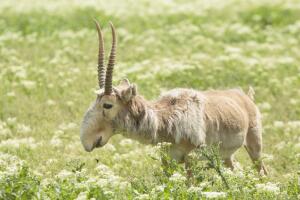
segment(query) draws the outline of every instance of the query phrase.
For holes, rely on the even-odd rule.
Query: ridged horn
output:
[[[105,81],[105,75],[104,58],[104,42],[102,32],[99,24],[95,18],[94,21],[97,29],[99,42],[98,59],[98,82],[100,89],[104,87]]]
[[[105,84],[105,89],[104,93],[107,95],[110,95],[112,92],[112,80],[113,70],[115,62],[116,52],[116,45],[117,41],[116,40],[116,36],[115,29],[112,23],[110,21],[110,25],[112,32],[112,42],[111,51],[109,56],[109,60],[108,62],[106,75]]]

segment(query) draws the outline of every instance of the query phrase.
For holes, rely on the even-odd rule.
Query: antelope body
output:
[[[112,88],[112,75],[114,64],[116,45],[116,37],[113,25],[111,24],[113,39],[112,48],[105,77],[103,39],[100,27],[96,21],[99,39],[99,50],[98,73],[100,91],[98,91],[96,100],[87,111],[84,117],[81,128],[81,141],[86,151],[91,151],[95,148],[104,146],[114,134],[120,133],[127,137],[138,140],[147,144],[155,144],[159,142],[168,142],[172,143],[170,153],[171,157],[182,163],[190,151],[203,145],[211,145],[216,143],[220,144],[220,154],[228,167],[233,168],[233,153],[242,146],[245,146],[250,157],[255,162],[258,169],[261,174],[266,174],[267,172],[261,160],[262,142],[262,138],[261,115],[254,101],[252,88],[246,95],[241,89],[221,90],[199,91],[191,89],[173,89],[162,94],[157,100],[149,101],[145,99],[137,93],[137,86],[131,83],[126,79],[122,80],[120,84]]]

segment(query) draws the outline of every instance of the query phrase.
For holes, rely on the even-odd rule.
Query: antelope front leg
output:
[[[180,147],[176,145],[171,145],[170,149],[169,154],[171,158],[172,159],[173,159],[180,163],[183,163],[185,159],[186,153],[183,151],[182,151]]]
[[[191,164],[190,160],[188,156],[188,153],[183,150],[183,149],[178,146],[174,145],[172,145],[170,149],[170,157],[180,163],[184,163],[185,164],[185,168],[187,173],[187,184],[190,185],[193,179],[192,169],[191,168]]]
[[[170,147],[166,149],[168,151],[166,152],[168,155],[168,157],[162,156],[161,159],[163,167],[163,170],[166,176],[170,176],[172,175],[170,171],[170,167],[172,167],[172,166],[169,159],[167,158],[169,157],[171,160],[175,160],[176,162],[181,163],[185,162],[184,157],[185,159],[185,153],[181,150],[180,149],[177,145],[171,145]]]
[[[194,177],[192,172],[191,163],[190,159],[189,158],[187,154],[184,158],[185,167],[187,174],[187,184],[190,185],[191,185],[194,179],[193,179]]]

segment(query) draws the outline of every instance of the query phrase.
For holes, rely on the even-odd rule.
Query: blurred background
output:
[[[103,199],[109,198],[123,199],[125,193],[127,199],[152,197],[159,199],[166,194],[166,198],[178,197],[187,198],[194,193],[178,183],[163,179],[159,160],[153,158],[157,153],[153,148],[116,135],[106,147],[87,154],[80,145],[79,132],[81,120],[90,103],[96,98],[94,92],[97,88],[97,56],[98,40],[93,18],[99,21],[104,32],[106,52],[110,49],[111,35],[108,22],[112,21],[116,27],[118,39],[117,60],[114,78],[115,83],[125,76],[137,84],[139,92],[148,99],[154,99],[162,92],[175,87],[184,87],[202,90],[240,87],[246,91],[250,85],[256,90],[255,100],[263,114],[264,134],[264,159],[272,176],[261,179],[252,170],[249,159],[244,150],[240,150],[236,157],[246,172],[239,178],[231,180],[232,190],[225,189],[213,175],[202,179],[208,186],[200,188],[198,181],[194,186],[206,191],[226,191],[226,197],[239,198],[243,196],[251,198],[299,198],[299,187],[297,180],[300,167],[300,120],[300,0],[226,0],[139,0],[110,1],[102,0],[39,0],[1,0],[0,7],[0,199],[28,198],[73,199],[78,197]]]

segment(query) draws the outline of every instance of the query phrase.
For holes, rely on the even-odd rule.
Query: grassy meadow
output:
[[[296,0],[253,0],[249,1],[237,0],[142,0],[138,1],[130,0],[93,0],[81,1],[77,0],[47,1],[22,0],[18,1],[0,0],[0,199],[167,199],[300,199],[300,2]],[[240,87],[247,90],[250,85],[255,89],[255,100],[263,115],[264,161],[270,173],[267,177],[260,177],[254,169],[245,149],[240,149],[235,156],[241,168],[233,172],[222,167],[217,158],[211,164],[204,160],[197,159],[197,154],[192,154],[194,179],[193,183],[186,185],[186,172],[184,167],[170,160],[168,169],[164,169],[160,160],[164,155],[165,144],[156,147],[143,145],[119,135],[113,137],[105,147],[89,153],[85,152],[79,138],[80,123],[87,108],[96,97],[94,92],[97,88],[97,56],[98,40],[93,18],[98,19],[103,28],[106,49],[109,50],[111,35],[108,22],[112,21],[116,27],[118,38],[117,62],[114,75],[115,84],[124,77],[137,84],[139,92],[148,99],[154,99],[162,92],[172,88],[184,87],[202,90]],[[207,163],[222,171],[222,176],[228,183],[229,188],[213,167],[207,167]],[[167,176],[165,170],[171,175]]]

